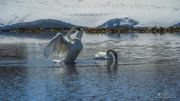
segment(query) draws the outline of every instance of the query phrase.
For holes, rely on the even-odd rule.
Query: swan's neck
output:
[[[81,40],[83,36],[83,32],[79,31],[77,31],[76,34],[76,38],[74,39],[78,39]]]
[[[109,61],[113,61],[113,63],[117,63],[117,53],[113,50],[108,50],[106,54],[107,57]]]

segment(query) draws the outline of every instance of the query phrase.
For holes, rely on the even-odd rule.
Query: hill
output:
[[[47,28],[62,28],[62,29],[66,28],[70,28],[74,26],[73,24],[67,23],[59,20],[45,19],[42,19],[34,21],[30,22],[25,22],[9,25],[7,25],[1,28],[4,30],[12,30],[20,28],[29,29],[44,28],[42,29]]]
[[[103,25],[98,26],[98,28],[121,28],[119,27],[126,28],[132,28],[140,22],[135,21],[135,20],[127,18],[114,18],[116,19],[111,19],[102,24]]]

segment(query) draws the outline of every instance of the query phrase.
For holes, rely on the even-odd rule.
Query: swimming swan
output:
[[[94,59],[97,60],[107,60],[107,64],[110,64],[108,65],[113,64],[117,64],[118,60],[117,62],[118,57],[117,52],[111,49],[110,49],[106,52],[97,52],[99,53],[95,54]]]
[[[64,38],[62,33],[57,33],[56,36],[53,37],[45,48],[44,51],[45,58],[46,57],[48,57],[52,55],[59,56],[61,58],[61,62],[62,61],[66,64],[73,64],[79,54],[83,48],[82,42],[81,41],[84,31],[83,29],[73,27],[67,34],[67,36],[68,40],[67,40]],[[76,36],[73,40],[70,35],[73,33],[74,31],[76,35]]]

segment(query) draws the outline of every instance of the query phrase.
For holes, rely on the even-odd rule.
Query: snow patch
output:
[[[136,24],[137,26],[138,22],[132,19],[126,18],[114,18],[116,19],[111,19],[107,21],[103,24],[97,27],[102,28],[117,28],[122,27],[133,28]]]

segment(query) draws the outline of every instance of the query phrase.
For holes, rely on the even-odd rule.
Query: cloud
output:
[[[17,16],[19,20],[16,21],[31,21],[39,19],[52,19],[67,20],[75,24],[81,24],[91,26],[95,26],[108,19],[113,18],[131,17],[132,18],[137,19],[144,25],[151,25],[155,24],[160,25],[164,25],[168,26],[168,25],[180,20],[179,16],[180,16],[180,10],[179,4],[180,6],[180,1],[178,0],[133,0],[129,1],[125,0],[12,0],[0,0],[0,11],[1,15],[0,18],[3,23],[6,23],[12,20],[13,20],[13,15]]]

